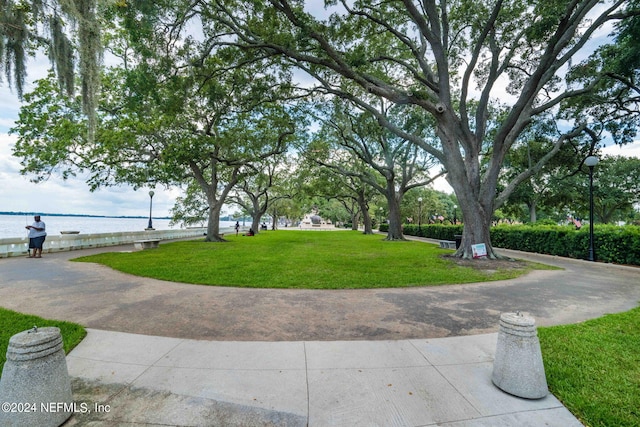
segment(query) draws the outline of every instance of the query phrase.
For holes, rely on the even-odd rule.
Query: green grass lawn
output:
[[[579,324],[544,328],[538,328],[547,379],[550,391],[584,424],[591,427],[623,427],[640,426],[640,307],[628,312],[606,316]]]
[[[86,335],[86,331],[82,326],[69,322],[43,319],[37,316],[23,314],[0,307],[0,373],[6,360],[6,354],[10,337],[18,333],[30,329],[34,326],[42,327],[53,326],[60,327],[65,353],[67,353],[77,346]]]
[[[385,242],[380,235],[367,235],[350,231],[333,232],[280,231],[259,233],[256,237],[229,236],[226,243],[209,243],[202,241],[184,241],[161,244],[158,249],[126,253],[107,253],[79,258],[75,261],[96,262],[127,273],[171,281],[207,285],[265,288],[338,289],[408,287],[466,283],[515,278],[534,268],[531,264],[517,268],[509,268],[487,271],[457,265],[440,256],[454,251],[440,249],[435,245],[412,241]],[[487,261],[486,268],[492,268]]]

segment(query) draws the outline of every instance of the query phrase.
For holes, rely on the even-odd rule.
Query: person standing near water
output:
[[[46,236],[46,225],[41,219],[40,215],[34,215],[34,223],[31,225],[27,225],[25,228],[29,230],[29,241],[28,258],[41,258],[42,254],[43,244],[45,240]],[[33,249],[33,256],[31,253],[31,249]]]

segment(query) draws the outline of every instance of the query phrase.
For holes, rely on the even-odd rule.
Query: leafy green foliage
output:
[[[588,227],[582,227],[579,231],[572,226],[510,226],[504,225],[491,228],[492,239],[497,247],[581,259],[586,259],[588,255],[589,241]],[[623,227],[602,225],[594,225],[594,244],[597,260],[612,263],[632,265],[640,265],[640,227],[634,226],[627,226]]]
[[[536,224],[529,225],[500,225],[491,228],[491,237],[496,247],[545,254],[581,259],[587,259],[589,244],[588,227],[583,227],[577,231],[573,225],[564,226]],[[594,244],[597,260],[604,262],[629,265],[640,265],[640,226],[630,226],[594,225]],[[463,225],[452,225],[430,224],[419,226],[415,224],[404,224],[404,234],[442,240],[455,241],[455,235],[462,235]],[[381,224],[381,231],[384,231],[385,224]]]
[[[349,181],[346,186],[352,189],[356,199],[360,198],[359,202],[361,212],[367,212],[366,204],[369,200],[363,200],[368,187],[384,196],[389,212],[387,217],[390,226],[387,238],[391,240],[402,239],[400,206],[405,195],[410,189],[424,186],[432,181],[429,171],[436,163],[432,157],[427,155],[414,144],[379,126],[374,115],[368,112],[361,112],[356,106],[336,100],[332,103],[321,104],[319,119],[323,122],[306,153],[307,158],[335,174],[344,176],[344,180]],[[385,111],[381,110],[377,114],[399,121],[405,130],[420,133],[430,133],[432,129],[424,115],[410,113],[401,108],[389,108]]]
[[[96,0],[84,0],[16,1],[3,1],[0,11],[0,70],[4,72],[10,84],[14,83],[19,98],[23,97],[23,85],[27,74],[26,63],[27,56],[34,55],[39,50],[44,50],[49,58],[58,78],[59,89],[70,97],[74,91],[76,71],[75,67],[78,62],[81,84],[83,113],[88,116],[88,138],[92,140],[96,125],[96,110],[100,87],[100,69],[102,53],[100,18],[96,15]],[[79,62],[73,55],[77,51]]]
[[[176,209],[176,218],[190,221],[202,216],[199,212],[208,209],[209,235],[216,239],[220,211],[231,189],[245,178],[260,173],[261,161],[274,155],[285,153],[293,140],[300,135],[306,123],[293,104],[286,101],[290,95],[286,73],[275,75],[263,72],[262,58],[249,57],[234,49],[217,49],[200,58],[196,42],[189,36],[167,30],[168,24],[153,13],[170,13],[177,4],[169,2],[158,9],[151,8],[152,16],[145,17],[139,31],[134,31],[135,12],[116,3],[107,13],[131,31],[123,32],[111,27],[109,35],[118,41],[112,52],[122,54],[122,64],[107,71],[103,76],[105,83],[98,114],[99,123],[94,138],[87,137],[87,129],[81,118],[82,110],[80,100],[58,94],[54,89],[52,77],[41,81],[21,110],[21,118],[12,131],[20,136],[13,153],[23,159],[22,173],[32,175],[37,182],[59,172],[64,179],[78,172],[88,172],[87,182],[93,191],[101,186],[128,184],[135,186],[191,186],[182,200],[198,204]],[[154,27],[153,38],[149,39],[149,27]],[[88,0],[76,3],[78,7],[89,4]]]
[[[314,78],[313,86],[318,92],[353,102],[374,116],[380,125],[437,158],[448,172],[447,178],[455,193],[464,216],[474,215],[479,219],[468,225],[459,256],[470,256],[470,241],[479,239],[486,240],[491,253],[489,229],[494,211],[515,189],[517,178],[498,186],[504,158],[530,124],[542,116],[554,120],[571,117],[569,124],[548,134],[548,153],[528,168],[529,172],[538,170],[567,139],[574,139],[587,130],[597,139],[604,125],[597,107],[600,103],[587,96],[580,108],[568,101],[583,95],[590,95],[602,75],[584,67],[594,85],[580,85],[562,78],[575,57],[584,57],[593,51],[593,36],[598,28],[634,16],[635,8],[626,9],[626,0],[616,0],[601,9],[595,2],[556,0],[479,2],[471,0],[424,2],[413,1],[395,2],[324,2],[324,10],[315,9],[310,3],[288,0],[262,2],[251,0],[214,0],[193,12],[213,30],[209,34],[224,34],[224,37],[210,37],[210,43],[233,44],[245,50],[280,58]],[[417,111],[435,132],[425,134],[405,126],[404,118]],[[398,209],[389,204],[390,233],[399,234],[394,220]],[[380,105],[385,110],[400,109],[403,113],[389,118],[379,110]],[[508,99],[497,98],[505,90],[514,97]]]
[[[421,225],[415,224],[404,224],[404,234],[415,236],[441,240],[454,241],[456,235],[462,235],[463,229],[463,225],[452,225],[430,224]]]
[[[85,262],[98,262],[127,273],[166,280],[206,285],[272,288],[328,289],[381,288],[436,285],[507,279],[523,274],[526,270],[513,270],[492,272],[483,272],[470,268],[460,267],[441,257],[446,252],[433,245],[408,241],[387,242],[379,236],[346,231],[322,232],[288,230],[275,232],[263,232],[254,237],[230,236],[227,243],[211,244],[195,241],[179,242],[163,244],[156,250],[131,253],[108,253],[76,259]]]
[[[579,164],[586,157],[586,153],[582,153],[569,146],[569,150],[564,150],[537,175],[519,185],[503,209],[513,218],[525,221],[535,222],[537,214],[546,215],[558,221],[563,220],[569,215],[576,218],[589,218],[589,168]],[[604,156],[594,168],[594,212],[596,223],[612,223],[616,221],[630,222],[634,215],[634,205],[640,201],[640,159],[634,157],[612,156]],[[515,150],[510,154],[508,166],[509,173],[517,173],[523,169],[518,163],[525,161],[528,156],[536,157],[539,153],[535,148],[537,144],[532,143],[529,147],[524,147]],[[524,212],[523,205],[526,209],[526,216]]]
[[[583,118],[587,115],[593,116],[597,131],[607,131],[617,144],[627,144],[635,138],[640,121],[640,88],[637,83],[640,76],[640,49],[637,42],[640,32],[640,2],[632,0],[623,2],[619,15],[627,17],[616,23],[613,38],[613,42],[602,46],[586,59],[570,68],[567,78],[568,84],[575,88],[591,88],[587,92],[564,102],[566,117]]]
[[[53,171],[57,171],[64,179],[75,175],[76,171],[89,167],[85,154],[91,149],[87,139],[87,129],[82,118],[82,107],[79,99],[59,94],[54,75],[50,73],[48,77],[37,81],[35,89],[24,96],[25,104],[20,111],[19,118],[9,133],[18,134],[18,139],[13,149],[13,154],[23,159],[21,173],[25,175],[31,175],[33,181],[38,182],[45,180],[51,175]],[[94,182],[93,176],[88,182]]]

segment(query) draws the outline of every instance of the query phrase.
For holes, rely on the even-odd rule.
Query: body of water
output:
[[[106,233],[132,231],[142,231],[148,226],[148,218],[115,218],[72,216],[42,216],[41,219],[46,225],[47,234],[51,236],[56,235],[60,235],[60,231],[78,231],[82,234]],[[0,215],[0,238],[19,238],[26,237],[29,231],[25,229],[25,225],[31,225],[34,221],[33,216],[17,215]],[[170,227],[170,219],[157,219],[153,218],[152,222],[153,227],[157,230],[165,230],[169,229],[180,228],[180,226],[176,226]],[[221,221],[220,227],[232,227],[236,222],[225,221]]]

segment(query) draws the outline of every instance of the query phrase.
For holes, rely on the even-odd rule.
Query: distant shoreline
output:
[[[8,212],[0,211],[0,215],[15,216],[33,216],[37,213],[43,217],[72,217],[95,218],[129,219],[148,219],[148,216],[125,216],[127,215],[119,216],[103,215],[81,214],[55,213],[35,212],[13,212],[15,211]],[[227,215],[223,217],[220,217],[220,221],[242,221],[244,218],[232,218],[231,216]],[[168,220],[172,220],[172,218],[167,216],[159,216],[161,217],[152,216],[152,219]],[[251,221],[251,217],[245,217],[244,221]]]
[[[114,218],[118,219],[122,218],[139,219],[148,218],[148,216],[117,216],[103,215],[81,214],[54,213],[38,212],[39,215],[44,216],[52,217],[56,216],[73,217],[80,217],[103,218]],[[32,216],[36,213],[32,212],[4,212],[0,211],[0,215],[25,216]],[[154,219],[165,219],[170,220],[170,217],[151,217]]]

